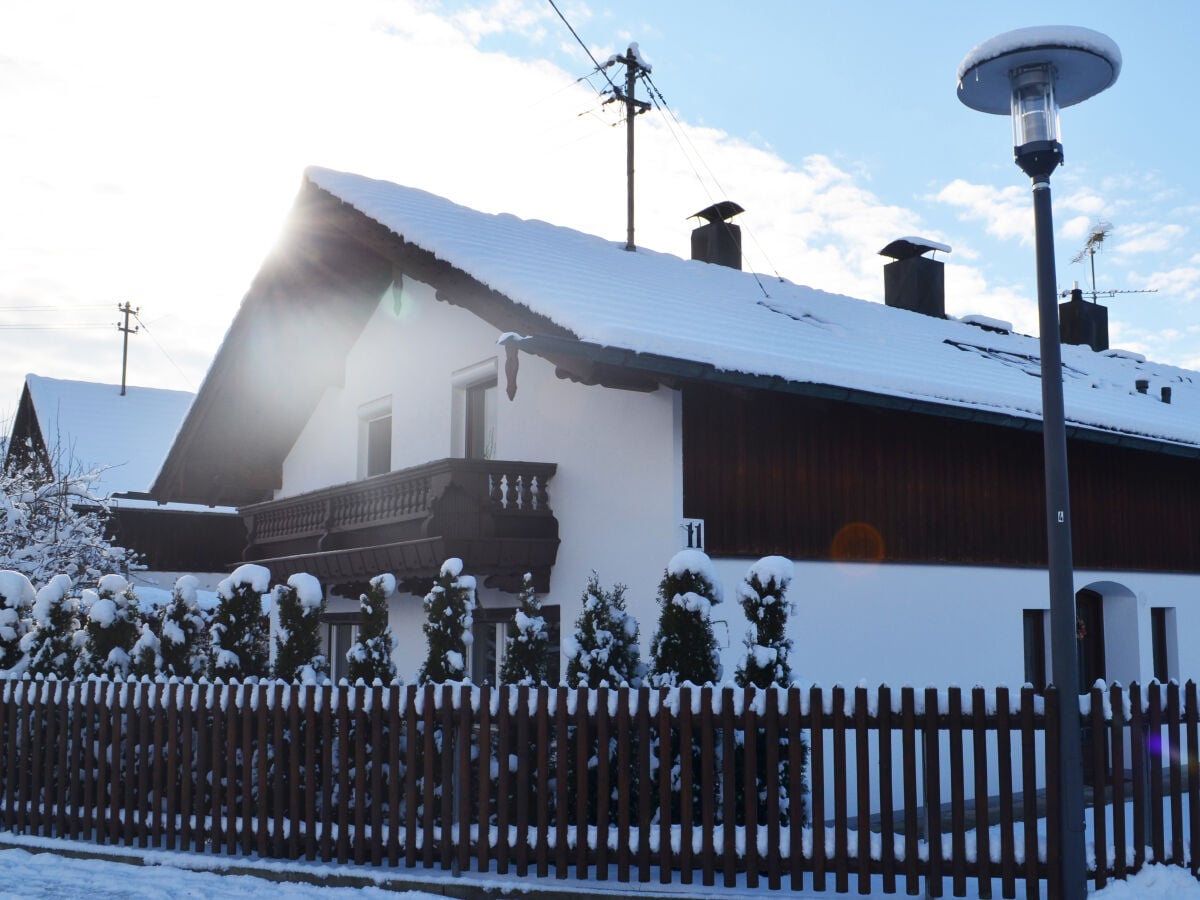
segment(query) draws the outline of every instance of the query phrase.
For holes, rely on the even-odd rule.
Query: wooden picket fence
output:
[[[0,684],[0,827],[14,833],[222,855],[564,878],[798,889],[901,892],[962,895],[972,879],[980,895],[1013,897],[1019,882],[1033,898],[1057,879],[1057,781],[1045,761],[1057,753],[1056,692],[960,690],[679,688],[667,690],[583,689],[453,685],[348,687],[190,682],[67,682],[9,679]],[[1156,861],[1195,866],[1200,859],[1200,772],[1197,763],[1197,691],[1189,684],[1093,690],[1082,710],[1093,767],[1091,836],[1101,852],[1090,863],[1097,887]]]

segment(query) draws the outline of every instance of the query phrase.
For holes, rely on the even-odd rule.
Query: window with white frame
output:
[[[455,373],[452,380],[453,390],[453,422],[452,449],[453,455],[469,459],[490,459],[496,456],[496,435],[499,391],[498,390],[497,361],[493,358]]]
[[[330,676],[335,683],[348,676],[348,666],[347,655],[358,638],[359,629],[362,621],[362,614],[357,612],[327,613],[323,618],[324,646],[330,665]]]
[[[358,414],[359,430],[358,477],[368,477],[384,474],[392,470],[392,398],[388,396],[360,406]]]
[[[515,608],[475,608],[473,616],[470,678],[476,684],[499,684],[499,674],[504,661],[504,650],[508,626],[515,614]],[[546,621],[549,633],[550,657],[547,671],[549,684],[558,684],[560,669],[560,607],[556,605],[546,605],[541,608],[541,615]]]

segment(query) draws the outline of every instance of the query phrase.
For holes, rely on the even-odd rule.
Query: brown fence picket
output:
[[[780,843],[780,792],[779,725],[779,696],[777,688],[773,686],[765,691],[765,770],[767,849],[767,865],[768,889],[779,890],[781,886]],[[690,850],[690,815],[684,817],[684,838]],[[690,767],[691,753],[684,756]],[[684,785],[690,784],[691,780],[685,774]],[[691,744],[680,741],[685,747]],[[691,883],[689,877],[684,883]]]
[[[609,687],[601,687],[596,690],[596,784],[596,824],[597,838],[595,850],[595,878],[605,882],[609,876],[610,797],[611,787],[610,717],[609,704],[611,695]],[[583,834],[586,839],[586,818],[583,823]],[[711,752],[707,758],[711,759]]]
[[[787,690],[787,716],[786,739],[788,748],[789,778],[789,863],[790,888],[793,892],[803,889],[804,856],[803,849],[803,819],[802,812],[804,801],[802,775],[805,763],[805,749],[801,729],[803,695],[799,689],[792,687]],[[711,854],[711,846],[706,839],[704,846],[705,855]],[[708,720],[701,719],[704,732],[709,732]],[[705,757],[711,757],[710,744],[706,744]],[[710,831],[710,822],[705,819],[705,831]],[[706,703],[701,707],[703,716]],[[712,767],[706,765],[706,772]],[[706,871],[709,864],[706,860]]]
[[[1185,684],[1185,723],[1188,752],[1187,757],[1187,780],[1188,814],[1190,841],[1189,846],[1190,870],[1194,876],[1200,868],[1200,761],[1198,743],[1197,685],[1190,678]]]
[[[658,791],[659,813],[658,817],[659,847],[658,862],[660,883],[666,884],[671,882],[672,857],[671,846],[672,812],[672,789],[670,773],[672,768],[672,739],[671,718],[666,689],[661,689],[654,694],[658,704],[655,737],[658,749]],[[681,744],[680,753],[685,752]]]
[[[549,815],[550,811],[549,734],[549,707],[548,689],[544,684],[536,688],[536,697],[537,785],[536,871],[539,878],[549,875]]]
[[[723,881],[725,887],[734,887],[737,882],[737,865],[736,854],[729,852],[729,848],[736,846],[736,807],[737,785],[734,714],[734,690],[727,686],[721,690],[721,774],[720,778],[721,792]]]
[[[529,699],[529,686],[522,684],[517,689],[516,732],[515,756],[517,760],[516,787],[516,826],[515,857],[518,876],[524,877],[528,875],[529,859],[529,842],[528,838],[530,821],[529,812],[530,774]]]
[[[288,762],[287,779],[288,785],[286,815],[289,824],[287,839],[287,858],[294,860],[299,858],[302,817],[302,809],[300,799],[301,782],[300,777],[300,714],[301,710],[300,699],[302,688],[297,684],[291,684],[286,688],[287,704],[287,724],[290,737],[286,746],[286,754]],[[248,718],[243,721],[249,724]]]
[[[346,689],[353,699],[351,716],[353,739],[354,766],[353,797],[352,803],[354,824],[353,828],[352,859],[357,866],[366,863],[368,851],[366,832],[367,798],[366,794],[367,774],[367,753],[369,721],[365,708],[369,695],[367,689],[361,682]],[[448,834],[451,827],[444,819],[443,834]],[[453,801],[452,793],[443,788],[444,796]],[[294,759],[294,750],[290,747],[288,755]],[[444,858],[444,863],[448,866],[449,858],[448,852]],[[444,691],[449,694],[451,689],[448,685]],[[289,709],[289,714],[294,708],[294,703]],[[448,707],[452,710],[452,704],[447,703]],[[289,839],[289,852],[291,843]]]
[[[1177,681],[1171,680],[1167,686],[1167,715],[1171,829],[1171,861],[1176,865],[1184,865],[1183,841],[1184,833],[1181,759],[1183,755],[1181,744],[1181,728],[1180,689]]]
[[[428,683],[423,686],[421,716],[423,765],[421,854],[423,867],[430,868],[434,865],[434,840],[435,756],[435,741],[434,736],[436,721],[435,686]],[[344,802],[340,807],[345,808]]]
[[[849,891],[848,864],[849,851],[848,840],[848,770],[846,748],[846,736],[847,728],[845,708],[845,689],[840,685],[835,685],[832,691],[832,713],[834,788],[834,847],[835,890],[840,893]]]
[[[64,758],[63,772],[67,782],[66,809],[62,821],[62,832],[67,838],[79,839],[81,835],[81,821],[80,808],[82,803],[81,784],[83,779],[82,730],[85,718],[82,713],[85,684],[78,682],[72,682],[65,685],[67,703],[64,712],[66,718],[63,724],[62,734],[67,743]]]
[[[559,685],[554,698],[554,877],[561,878],[568,876],[569,853],[567,844],[570,827],[570,817],[566,808],[570,802],[569,797],[571,746],[566,719],[566,685]]]
[[[486,683],[480,687],[478,712],[479,716],[479,748],[477,768],[478,793],[476,863],[477,872],[487,872],[490,867],[491,850],[490,829],[491,788],[492,784],[491,766],[494,759],[498,773],[508,762],[499,754],[493,757],[490,748],[493,728],[491,706],[493,688]],[[398,793],[394,793],[392,802],[393,835],[395,831],[396,810],[398,803]],[[391,786],[398,783],[396,763],[391,762]],[[395,866],[395,859],[389,851],[389,864]],[[397,745],[396,733],[393,729],[392,745]]]
[[[1110,724],[1111,730],[1112,765],[1111,781],[1113,821],[1114,865],[1113,873],[1116,878],[1125,879],[1127,872],[1127,849],[1125,795],[1126,787],[1124,759],[1126,734],[1124,704],[1125,693],[1119,685],[1114,684],[1110,686],[1109,700],[1112,711]]]
[[[693,859],[694,788],[696,775],[694,768],[694,742],[692,712],[692,687],[684,686],[679,689],[678,702],[678,729],[680,752],[680,849],[677,860],[682,884],[692,884],[694,880]],[[778,799],[777,789],[775,795],[776,803]]]
[[[942,876],[942,865],[944,858],[941,821],[941,787],[939,709],[939,698],[937,689],[927,688],[925,692],[924,728],[925,732],[925,765],[926,811],[928,842],[928,871],[926,879],[927,894],[931,897],[941,897],[943,893]]]
[[[975,820],[977,885],[980,896],[986,898],[991,896],[991,852],[988,777],[988,763],[987,740],[988,736],[986,695],[982,687],[975,687],[971,694],[971,717],[974,781],[974,810]]]
[[[509,865],[509,836],[511,801],[511,774],[510,761],[511,757],[510,724],[511,720],[510,703],[514,693],[514,687],[500,685],[496,689],[498,695],[497,714],[497,759],[498,763],[497,794],[497,842],[496,846],[497,872],[506,875]]]
[[[317,835],[317,799],[320,790],[316,763],[317,748],[325,742],[324,735],[318,732],[317,692],[323,689],[314,685],[309,685],[303,689],[304,705],[303,707],[306,739],[304,749],[304,788],[305,857],[309,861],[316,861],[318,848]],[[259,713],[262,706],[262,694],[260,686],[259,697]],[[259,744],[260,758],[265,748]]]
[[[996,739],[998,770],[1000,851],[1000,873],[1002,898],[1015,898],[1015,835],[1011,730],[1010,695],[1008,687],[999,687],[996,692]]]
[[[1055,687],[1047,687],[1045,698],[1045,758],[1047,762],[1044,773],[1046,785],[1046,849],[1047,861],[1046,872],[1049,886],[1061,884],[1062,842],[1061,798],[1063,788],[1058,765],[1054,762],[1061,759],[1061,722],[1059,704],[1072,704],[1071,712],[1074,717],[1078,712],[1078,695],[1063,697]]]
[[[404,730],[406,742],[405,753],[405,835],[404,850],[406,867],[415,868],[417,855],[418,755],[418,723],[417,708],[418,686],[412,685],[405,690]],[[502,776],[507,773],[507,757],[503,755],[502,743]],[[501,818],[501,848],[505,843],[504,820]],[[323,733],[328,733],[327,721],[323,716],[322,723]],[[323,802],[327,810],[329,802],[327,794],[323,794]],[[325,829],[321,841],[327,841]],[[502,875],[507,869],[503,865],[500,869]],[[328,784],[328,774],[324,782]]]
[[[187,681],[182,687],[179,720],[180,741],[179,782],[180,849],[195,849],[195,807],[194,784],[199,780],[193,777],[193,766],[197,772],[200,768],[194,758],[194,705],[199,687]],[[85,791],[85,827],[90,830],[92,805]],[[91,768],[93,742],[88,734],[85,745],[87,760],[84,764]],[[87,719],[90,729],[93,718],[93,694],[89,690]],[[86,787],[90,790],[90,778]]]
[[[650,840],[652,783],[650,762],[651,758],[650,738],[649,689],[643,686],[637,690],[636,730],[638,743],[637,762],[639,797],[637,817],[638,841],[636,852],[639,882],[644,883],[650,881]]]
[[[966,842],[963,720],[961,688],[955,686],[948,689],[948,708],[949,756],[951,783],[951,853],[952,891],[955,896],[964,896],[966,888]]]
[[[821,688],[814,685],[810,691],[810,784],[812,808],[811,813],[813,857],[813,890],[824,891],[826,887],[825,867],[827,856],[825,824],[824,719],[824,702]]]
[[[1165,841],[1163,807],[1162,762],[1163,755],[1162,732],[1162,715],[1163,709],[1161,687],[1156,681],[1149,684],[1149,737],[1148,746],[1150,799],[1149,804],[1153,852],[1155,862],[1162,863],[1165,859]]]
[[[438,847],[438,856],[442,870],[450,870],[453,864],[454,852],[453,816],[454,812],[454,769],[456,737],[455,732],[453,686],[445,683],[441,689],[440,725],[442,737],[439,759],[439,776],[441,784],[440,820],[440,839]],[[544,742],[539,742],[539,750],[544,746]]]
[[[45,719],[44,712],[44,681],[38,682],[26,682],[28,693],[31,694],[27,749],[24,755],[23,767],[29,767],[29,791],[26,804],[28,808],[27,833],[40,836],[42,823],[41,802],[44,756],[40,751],[43,740],[41,733]]]
[[[1145,757],[1148,735],[1143,706],[1142,690],[1140,685],[1134,683],[1129,687],[1131,716],[1130,721],[1130,736],[1131,751],[1130,756],[1132,775],[1133,837],[1134,856],[1133,870],[1138,872],[1145,862],[1145,848],[1147,844],[1148,830],[1146,818],[1147,804],[1146,762]]]
[[[383,776],[385,741],[383,699],[383,686],[377,679],[368,689],[370,698],[369,727],[371,739],[370,790],[370,825],[369,860],[372,866],[381,866],[386,840],[383,835],[383,808],[385,799]],[[462,871],[469,869],[469,859],[465,858],[469,849],[464,841]],[[470,782],[469,762],[462,770],[464,777]],[[470,824],[469,816],[462,819],[468,829]],[[469,792],[463,791],[464,797]],[[469,711],[469,706],[463,707]]]
[[[915,689],[907,686],[901,688],[901,740],[903,764],[904,841],[905,893],[912,895],[920,891],[919,830],[918,813],[917,774],[919,760],[916,749]]]
[[[471,802],[472,798],[471,783],[472,688],[469,684],[463,683],[459,687],[458,712],[457,762],[455,776],[455,783],[458,796],[458,834],[457,861],[459,873],[469,871],[470,863]],[[377,808],[380,802],[379,794],[373,793],[372,805]],[[378,845],[378,829],[372,832],[372,843]]]
[[[884,893],[896,893],[895,824],[893,767],[891,689],[885,685],[880,685],[877,694],[877,714],[878,791],[880,810],[880,863]]]
[[[866,686],[857,686],[854,693],[854,726],[856,769],[856,824],[857,842],[856,855],[859,894],[869,893],[871,856],[870,849],[871,832],[870,827],[870,773],[869,742],[867,728],[867,716],[868,708]]]
[[[628,883],[630,879],[631,856],[630,849],[631,803],[633,784],[631,772],[631,754],[630,750],[631,718],[629,703],[631,691],[627,688],[619,691],[617,699],[617,751],[618,755],[617,778],[617,814],[618,820],[617,843],[618,881]]]
[[[1019,717],[1022,760],[1022,779],[1025,889],[1027,897],[1035,900],[1039,897],[1038,840],[1037,824],[1038,814],[1036,768],[1035,760],[1036,738],[1034,720],[1034,692],[1030,686],[1021,688]]]
[[[1097,891],[1107,884],[1107,865],[1106,852],[1107,844],[1105,783],[1107,762],[1106,743],[1107,730],[1103,707],[1104,695],[1102,687],[1097,683],[1090,689],[1090,703],[1091,747],[1083,750],[1092,752],[1093,790],[1093,831],[1096,862],[1094,881]]]

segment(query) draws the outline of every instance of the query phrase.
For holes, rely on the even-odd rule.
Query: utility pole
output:
[[[124,322],[116,324],[117,329],[123,333],[123,348],[120,396],[126,396],[126,382],[129,335],[138,333],[139,326],[130,327],[130,316],[137,316],[141,308],[132,308],[127,300],[123,305],[118,305],[118,311],[124,314]]]
[[[617,55],[611,61],[619,62],[626,66],[626,75],[624,91],[614,85],[614,99],[624,103],[626,108],[627,140],[627,241],[625,249],[633,252],[636,248],[634,238],[634,125],[635,117],[649,109],[650,103],[635,98],[636,80],[641,74],[650,72],[652,67],[641,58],[637,43],[630,43],[625,55]]]

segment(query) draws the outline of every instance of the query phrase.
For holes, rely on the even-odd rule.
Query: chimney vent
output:
[[[952,249],[947,245],[917,237],[901,237],[888,244],[879,253],[895,261],[884,265],[885,305],[945,319],[944,263],[921,255],[929,251],[949,253]]]
[[[1108,311],[1106,307],[1095,302],[1084,302],[1083,293],[1076,283],[1070,294],[1070,301],[1059,304],[1060,334],[1062,344],[1087,345],[1098,353],[1109,349],[1108,325]]]
[[[1148,392],[1149,383],[1149,379],[1135,379],[1135,387],[1138,393],[1145,394]]]
[[[694,214],[688,218],[703,218],[707,222],[693,230],[691,237],[692,260],[722,265],[738,270],[742,268],[740,227],[727,221],[745,210],[733,201],[721,201]]]
[[[1163,403],[1170,404],[1172,396],[1172,388],[1168,386],[1161,386],[1160,393],[1161,399]]]

